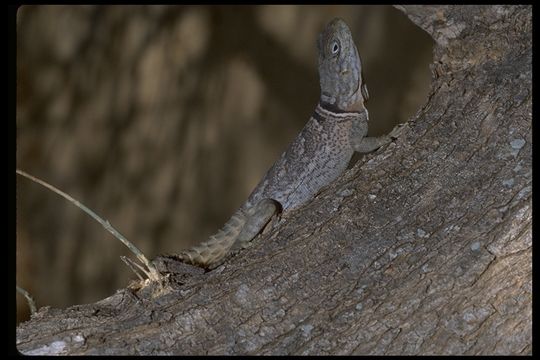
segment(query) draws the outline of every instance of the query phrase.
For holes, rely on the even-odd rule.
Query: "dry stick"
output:
[[[157,282],[161,277],[159,273],[138,248],[130,242],[111,225],[108,220],[104,220],[84,205],[77,200],[46,182],[35,177],[21,170],[16,169],[16,173],[25,177],[41,185],[58,194],[74,204],[93,218],[134,253],[139,260],[147,267],[148,271],[142,269],[149,279]]]
[[[33,298],[29,293],[29,292],[22,288],[18,286],[16,286],[16,290],[22,295],[26,298],[28,304],[32,315],[35,314],[37,310],[35,302]]]

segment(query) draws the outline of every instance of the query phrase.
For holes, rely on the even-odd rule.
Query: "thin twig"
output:
[[[143,271],[144,271],[139,265],[135,263],[129,258],[125,256],[120,256],[121,260],[135,273],[140,280],[143,281],[144,279],[137,270],[134,266],[136,266]]]
[[[37,310],[35,301],[28,291],[18,286],[16,286],[16,288],[17,292],[18,292],[26,298],[28,304],[32,315],[36,313]]]
[[[149,279],[156,281],[160,279],[159,273],[138,248],[130,242],[111,225],[108,220],[103,219],[87,207],[69,195],[46,182],[35,177],[21,170],[16,169],[16,173],[29,179],[45,187],[63,197],[78,207],[89,215],[103,226],[107,230],[133,252],[139,260],[147,267],[148,271],[143,270]]]

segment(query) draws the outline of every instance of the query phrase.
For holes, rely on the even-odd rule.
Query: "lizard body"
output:
[[[293,141],[288,148],[267,172],[245,202],[220,231],[205,242],[181,253],[177,257],[186,262],[208,268],[212,268],[220,264],[230,252],[246,246],[266,225],[270,219],[280,208],[285,211],[299,207],[315,196],[320,189],[330,183],[343,173],[355,151],[364,153],[372,151],[389,142],[399,133],[399,128],[395,128],[390,134],[377,137],[367,137],[368,123],[368,112],[363,103],[367,100],[367,90],[362,77],[361,61],[348,26],[340,19],[333,19],[320,34],[317,42],[319,53],[319,72],[321,91],[321,98],[313,114],[301,132]]]

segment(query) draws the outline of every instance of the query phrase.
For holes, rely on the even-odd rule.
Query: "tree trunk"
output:
[[[150,283],[137,290],[124,289],[95,304],[74,306],[64,310],[44,308],[17,329],[17,349],[26,354],[496,354],[532,354],[532,261],[531,257],[532,141],[532,14],[530,6],[407,6],[398,8],[435,39],[432,90],[426,103],[411,120],[399,140],[365,157],[306,206],[287,214],[248,248],[213,271],[180,277],[172,274],[165,288]]]

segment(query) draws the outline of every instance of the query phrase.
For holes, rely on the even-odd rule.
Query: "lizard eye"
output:
[[[340,49],[339,44],[337,41],[335,41],[332,43],[331,50],[333,55],[334,55],[338,53]]]

